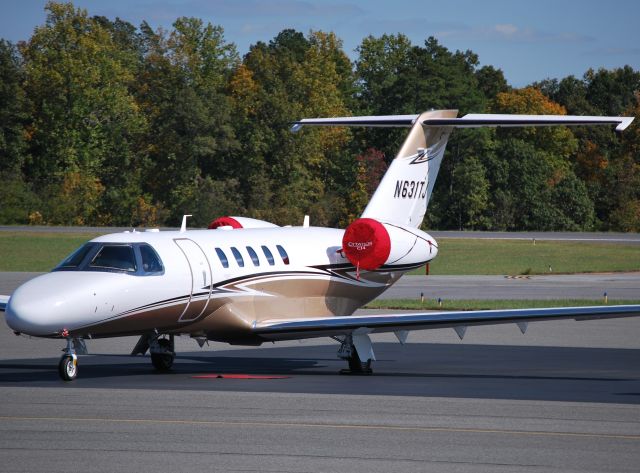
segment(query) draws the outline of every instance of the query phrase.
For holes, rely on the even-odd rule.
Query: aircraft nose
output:
[[[50,327],[51,318],[48,322],[46,315],[49,311],[50,301],[42,301],[42,295],[36,292],[33,284],[26,283],[26,284],[18,288],[11,296],[7,305],[5,315],[5,320],[8,326],[14,331],[31,335],[48,335],[56,332],[59,328]]]
[[[6,308],[5,317],[6,322],[12,330],[22,333],[35,336],[45,336],[58,334],[65,329],[71,330],[76,323],[79,315],[86,313],[86,308],[82,303],[82,294],[87,293],[87,277],[78,273],[64,272],[52,272],[37,277],[25,283],[16,289],[10,298]]]

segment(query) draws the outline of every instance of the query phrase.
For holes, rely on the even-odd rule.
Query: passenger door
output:
[[[193,240],[186,238],[176,238],[174,241],[185,257],[190,269],[191,275],[191,292],[189,300],[179,320],[183,322],[193,321],[202,315],[207,308],[212,290],[212,276],[210,263],[206,255],[200,246]]]

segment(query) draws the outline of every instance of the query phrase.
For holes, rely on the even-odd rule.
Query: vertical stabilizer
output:
[[[469,114],[457,119],[457,110],[437,110],[423,113],[419,115],[399,115],[320,118],[303,119],[293,123],[292,131],[297,131],[304,125],[323,126],[407,127],[411,128],[408,136],[380,183],[362,216],[382,222],[417,228],[421,225],[430,199],[449,136],[454,128],[501,127],[545,126],[616,125],[616,131],[622,131],[630,125],[635,117],[554,115]]]
[[[423,126],[424,120],[456,118],[458,110],[442,110],[422,113],[415,121],[399,152],[392,162],[362,215],[363,218],[372,218],[382,222],[388,222],[416,228],[422,223],[441,163],[448,139],[453,127],[449,126]]]

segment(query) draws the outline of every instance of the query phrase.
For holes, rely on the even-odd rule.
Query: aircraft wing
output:
[[[586,320],[640,316],[640,305],[621,305],[617,306],[598,306],[500,310],[462,311],[447,311],[374,315],[343,316],[307,319],[269,320],[254,323],[253,333],[267,340],[281,340],[355,334],[361,334],[445,328],[454,328],[460,336],[466,326],[517,323],[524,334],[527,322],[557,320],[565,319]]]
[[[10,296],[0,295],[0,311],[4,312],[8,303]]]

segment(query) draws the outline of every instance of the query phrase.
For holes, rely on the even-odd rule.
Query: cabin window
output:
[[[236,260],[239,267],[244,267],[244,261],[242,256],[238,249],[234,247],[231,247],[231,250]]]
[[[273,266],[275,263],[273,256],[273,255],[269,249],[269,248],[263,245],[261,247],[265,256],[266,257],[269,264]]]
[[[215,250],[221,263],[224,269],[225,268],[229,268],[229,263],[226,255],[222,249],[216,247]]]
[[[253,263],[256,267],[260,265],[259,259],[257,254],[253,248],[249,246],[246,247],[246,248],[249,255]]]
[[[276,245],[276,247],[285,265],[289,265],[290,262],[289,259],[288,255],[285,250],[281,245]]]
[[[159,257],[155,250],[148,244],[141,244],[139,247],[143,271],[146,273],[160,273],[164,271],[163,266]]]
[[[69,268],[75,268],[79,267],[88,254],[95,248],[96,244],[94,243],[86,243],[75,251],[56,267],[56,269]]]
[[[90,268],[101,268],[109,270],[135,272],[137,269],[134,252],[132,247],[128,245],[104,245],[98,252],[91,262],[90,264]]]

